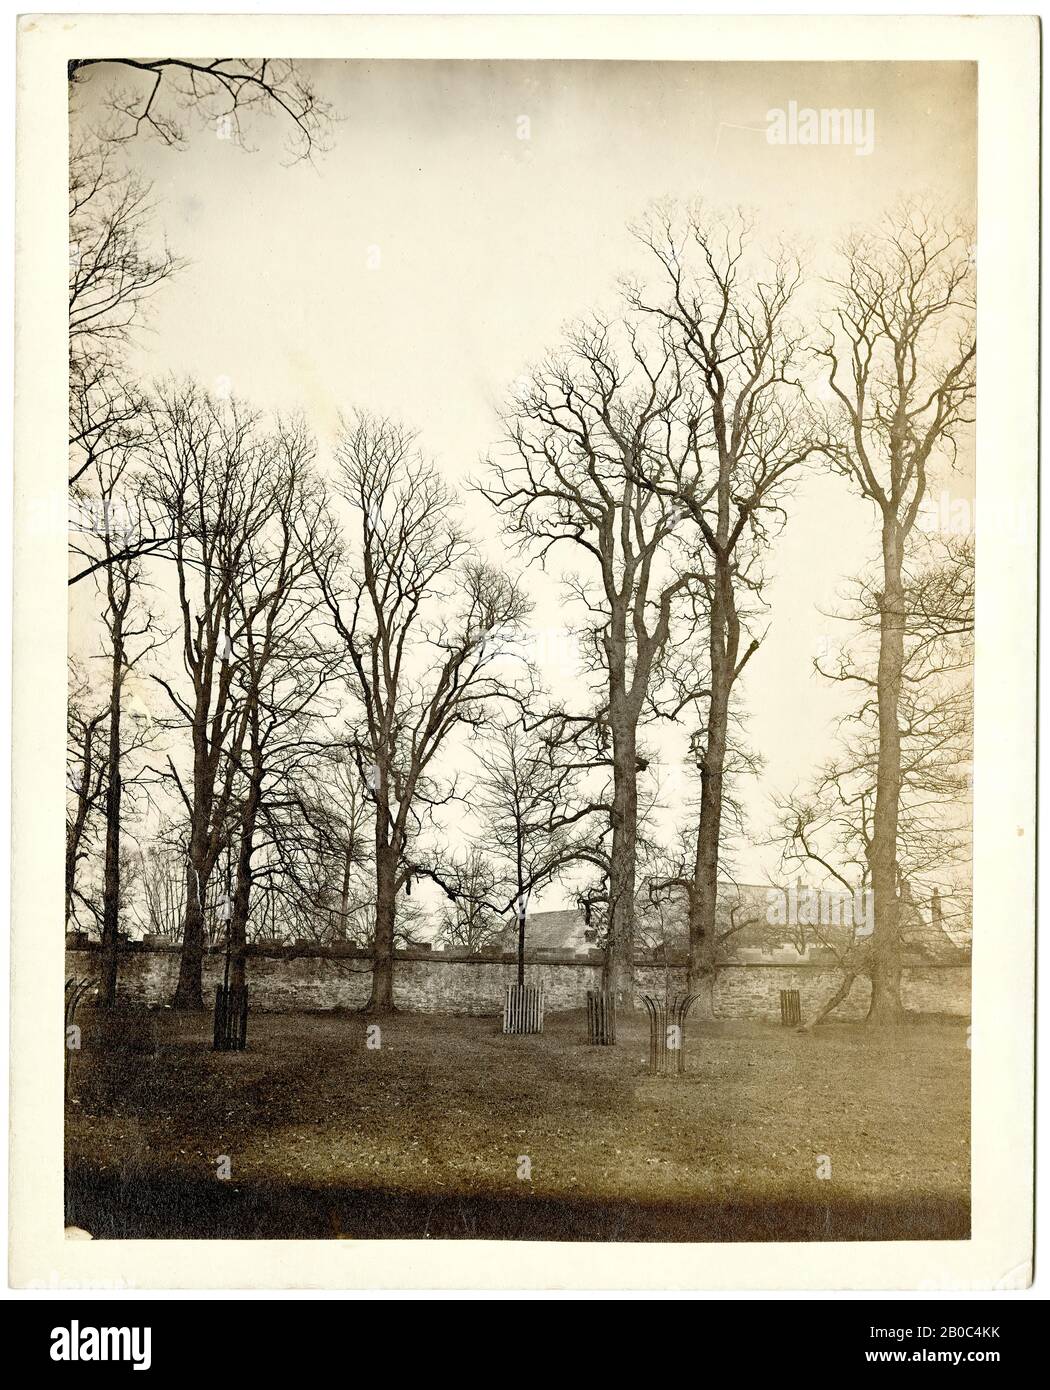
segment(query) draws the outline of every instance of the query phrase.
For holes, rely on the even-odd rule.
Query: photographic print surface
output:
[[[1030,1279],[1032,1016],[1037,26],[1024,20],[486,19],[30,16],[20,22],[12,999],[12,1280],[21,1288],[1014,1288]]]
[[[67,840],[67,1224],[97,1238],[482,1238],[609,1241],[950,1240],[969,1236],[972,684],[976,278],[976,66],[971,63],[304,61],[270,59],[77,60],[70,65],[70,538]]]

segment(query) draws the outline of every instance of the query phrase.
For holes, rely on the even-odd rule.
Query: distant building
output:
[[[528,952],[582,952],[596,948],[597,932],[587,924],[582,911],[575,908],[528,913],[526,923],[526,948]],[[500,944],[502,952],[515,952],[518,944],[518,926],[516,917],[511,917],[501,931]]]
[[[849,941],[870,935],[873,924],[872,895],[835,889],[817,889],[798,881],[786,888],[765,884],[720,884],[716,913],[719,959],[723,964],[832,962]],[[956,963],[968,958],[970,943],[970,899],[964,894],[939,895],[935,890],[928,901],[917,904],[909,884],[901,885],[903,953],[913,962]],[[526,925],[526,950],[531,954],[573,954],[601,948],[600,934],[578,908],[529,913]],[[681,956],[688,951],[688,930],[684,903],[679,897],[659,914],[649,902],[639,898],[636,933],[637,949],[647,954]],[[518,939],[517,920],[512,917],[506,922],[499,938],[502,952],[515,952]]]

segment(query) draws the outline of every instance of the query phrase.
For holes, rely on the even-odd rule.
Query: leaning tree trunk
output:
[[[118,971],[119,935],[120,864],[122,783],[121,774],[121,693],[124,657],[122,614],[118,606],[113,606],[112,655],[109,713],[103,908],[99,995],[101,1007],[111,1008],[116,1004]]]
[[[77,796],[77,810],[73,821],[67,824],[65,870],[65,923],[67,930],[72,916],[80,849],[87,818],[91,779],[93,775],[92,758],[92,738],[90,733],[86,736],[83,754],[84,764]]]
[[[603,988],[614,996],[616,1003],[631,1008],[634,1002],[634,930],[638,805],[637,796],[637,761],[636,730],[633,723],[621,718],[612,722],[613,764],[612,840],[610,853],[608,938],[603,975]]]
[[[843,1002],[849,997],[856,979],[856,972],[848,969],[837,989],[822,1007],[817,1015],[810,1023],[803,1025],[802,1031],[810,1031],[819,1025]]]
[[[902,581],[903,533],[895,517],[885,517],[882,538],[884,580],[880,616],[880,643],[877,683],[878,707],[878,750],[876,794],[871,842],[867,853],[871,870],[875,922],[872,938],[871,1000],[868,1018],[871,1023],[896,1024],[903,1019],[900,985],[900,919],[898,891],[898,826],[902,778],[899,711],[904,655],[905,599]]]

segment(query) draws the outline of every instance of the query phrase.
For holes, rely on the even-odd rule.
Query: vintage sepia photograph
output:
[[[1001,927],[975,910],[975,623],[984,603],[983,545],[1030,546],[1029,496],[978,487],[978,358],[978,60],[961,58],[757,57],[539,56],[528,44],[503,56],[345,56],[319,42],[224,58],[134,38],[85,45],[65,65],[68,190],[68,488],[66,604],[64,928],[42,915],[34,930],[64,942],[63,1219],[66,1242],[530,1242],[683,1245],[970,1242],[975,993]]]

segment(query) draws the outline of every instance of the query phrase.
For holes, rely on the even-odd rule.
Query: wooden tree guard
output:
[[[615,1013],[615,998],[610,992],[599,990],[588,990],[587,995],[588,1031],[590,1043],[596,1045],[613,1045],[616,1040]]]
[[[780,990],[781,1021],[783,1026],[797,1026],[801,1024],[801,1015],[800,994],[799,990]]]
[[[245,1050],[248,1016],[248,986],[216,985],[213,1045],[213,1051]]]
[[[522,985],[511,985],[506,988],[505,1003],[503,1017],[503,1034],[523,1034],[542,1033],[544,1022],[544,998],[542,988]]]
[[[684,1027],[687,1016],[698,995],[693,995],[673,996],[668,1002],[661,1003],[649,996],[643,996],[650,1019],[650,1073],[654,1075],[680,1075],[684,1073]]]

